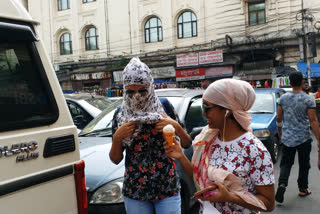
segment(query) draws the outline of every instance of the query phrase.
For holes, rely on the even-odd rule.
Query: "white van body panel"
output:
[[[31,15],[27,12],[23,5],[18,1],[14,0],[1,0],[0,15],[0,17],[5,18],[16,20],[29,22],[32,23],[39,23],[33,19],[32,19]]]
[[[32,142],[37,142],[38,146],[34,152],[38,152],[39,156],[35,159],[17,162],[17,154],[8,156],[2,155],[0,158],[0,194],[0,201],[1,213],[10,214],[21,213],[44,214],[78,214],[77,196],[74,173],[74,165],[80,162],[80,157],[77,133],[77,129],[74,125],[59,83],[52,65],[41,41],[36,41],[34,43],[40,58],[57,106],[59,114],[57,120],[51,124],[33,127],[7,131],[0,131],[0,148],[9,147],[13,146],[11,145]],[[23,21],[33,25],[33,28],[37,24],[19,2],[15,0],[1,0],[0,14],[0,18],[16,21]],[[74,151],[48,157],[43,157],[46,142],[51,138],[56,138],[62,136],[73,136],[75,143],[75,149]],[[47,175],[55,176],[55,172],[60,172],[59,176],[52,178]],[[3,194],[9,186],[13,191]],[[26,152],[21,152],[21,154],[26,155]],[[66,170],[69,173],[63,174]]]
[[[36,172],[37,173],[44,172],[48,169],[52,169],[67,164],[72,164],[76,161],[80,159],[78,144],[76,144],[76,148],[75,152],[63,154],[47,158],[44,158],[41,153],[38,158],[34,160],[31,160],[19,163],[16,163],[16,156],[6,157],[1,157],[0,162],[0,171],[4,172],[6,173],[0,173],[0,185],[6,183],[14,181],[18,178],[22,178],[27,175],[31,175]],[[72,125],[68,126],[65,126],[53,128],[49,127],[43,127],[43,130],[36,130],[32,129],[28,130],[20,130],[20,134],[18,131],[12,132],[10,134],[6,133],[0,133],[0,146],[11,145],[16,143],[25,142],[35,141],[39,143],[39,147],[36,151],[44,151],[44,145],[47,139],[54,136],[63,136],[71,134],[77,137],[77,129]],[[7,136],[2,136],[5,134]]]
[[[45,183],[27,190],[19,191],[5,196],[5,199],[0,198],[1,213],[6,214],[17,214],[22,213],[31,214],[77,214],[77,204],[74,198],[75,188],[74,181],[74,176],[70,175],[65,177],[61,179],[57,179],[51,182]]]

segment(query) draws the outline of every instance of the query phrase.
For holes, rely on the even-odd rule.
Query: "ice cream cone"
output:
[[[173,140],[175,132],[163,132],[163,135],[165,139],[169,146],[172,146],[173,144]]]
[[[169,146],[172,146],[173,144],[173,140],[175,132],[175,130],[173,126],[169,124],[170,125],[166,125],[163,129],[163,135],[165,139],[168,143]]]

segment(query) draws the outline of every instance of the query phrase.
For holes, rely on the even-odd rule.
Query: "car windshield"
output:
[[[274,108],[274,99],[272,94],[270,93],[256,93],[256,99],[252,107],[249,111],[250,114],[270,114],[274,113],[275,109]]]
[[[106,98],[98,98],[92,97],[94,98],[89,98],[85,99],[86,101],[95,107],[101,110],[101,111],[108,107],[112,102],[113,101],[111,101]]]
[[[184,103],[182,103],[184,98],[182,97],[167,97],[167,98],[173,106],[177,112],[180,112],[180,106]]]
[[[108,129],[111,129],[112,125],[112,121],[114,113],[117,107],[121,105],[122,101],[122,99],[117,100],[119,101],[114,102],[111,104],[105,109],[95,118],[79,133],[79,136],[83,136],[93,132],[97,134],[98,135],[100,130],[102,132]]]

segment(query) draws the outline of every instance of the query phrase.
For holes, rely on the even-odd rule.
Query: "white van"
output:
[[[0,15],[0,214],[7,214],[83,214],[87,213],[87,200],[84,176],[84,162],[80,160],[77,134],[77,130],[73,123],[58,81],[52,66],[35,29],[37,24],[17,0],[1,0]]]

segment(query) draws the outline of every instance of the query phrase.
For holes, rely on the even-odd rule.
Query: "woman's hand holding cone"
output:
[[[173,143],[170,147],[170,145],[168,145],[168,142],[164,142],[164,148],[168,157],[178,159],[178,160],[184,156],[184,154],[182,148],[179,143],[178,143],[174,137],[173,138]]]

